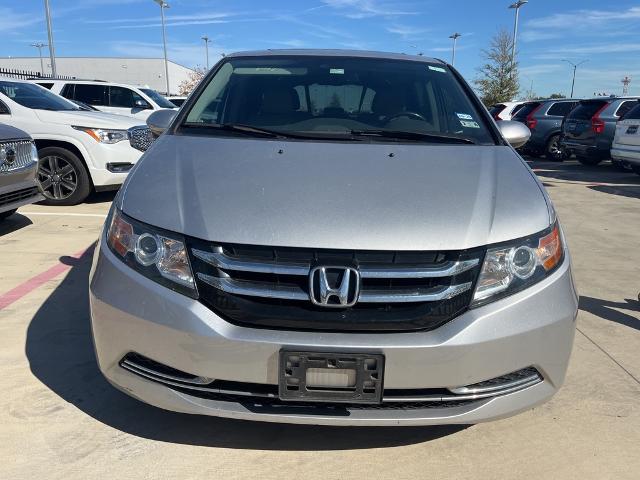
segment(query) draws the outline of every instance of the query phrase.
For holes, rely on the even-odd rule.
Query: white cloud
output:
[[[322,0],[322,3],[329,7],[336,9],[346,17],[354,19],[359,19],[380,16],[390,17],[395,16],[414,15],[418,12],[404,10],[395,3],[385,2],[377,0]]]
[[[553,63],[555,64],[538,64],[522,67],[519,68],[519,73],[525,76],[547,75],[565,69],[566,65],[559,64]]]
[[[132,41],[119,41],[110,44],[109,47],[111,52],[116,55],[135,58],[163,58],[163,49],[161,45],[157,43]],[[167,44],[168,50],[168,56],[170,60],[189,67],[202,66],[205,62],[205,57],[204,46],[192,43],[177,43],[173,42]],[[209,45],[209,54],[212,62],[216,61],[222,53],[228,53],[239,50],[244,50],[243,48],[235,49],[227,49],[216,43]]]
[[[612,21],[621,20],[629,20],[640,19],[640,7],[632,7],[626,10],[616,10],[612,11],[598,10],[580,10],[564,13],[559,13],[548,16],[530,20],[526,24],[528,27],[540,29],[558,29],[579,27],[583,28],[596,25],[602,25]]]
[[[309,45],[305,41],[298,39],[288,39],[290,40],[275,41],[271,41],[268,43],[270,43],[287,47],[292,48],[304,48]]]
[[[29,14],[18,13],[9,8],[4,7],[0,7],[0,33],[9,33],[20,32],[25,28],[44,21],[44,17],[36,16]]]
[[[406,40],[423,34],[429,31],[428,29],[414,27],[406,25],[395,24],[388,26],[384,28],[390,33],[396,34]]]

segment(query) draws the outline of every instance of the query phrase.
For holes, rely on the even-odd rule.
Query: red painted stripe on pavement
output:
[[[67,265],[60,262],[52,267],[38,274],[14,288],[5,293],[0,296],[0,310],[2,310],[25,296],[45,283],[53,279],[59,275],[71,269],[73,265]],[[73,258],[78,259],[82,257],[88,249],[85,249],[71,256]]]

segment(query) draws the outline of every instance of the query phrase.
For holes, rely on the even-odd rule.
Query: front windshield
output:
[[[10,99],[23,106],[32,109],[37,109],[59,111],[64,111],[79,110],[78,106],[63,98],[37,85],[28,83],[0,80],[0,92]]]
[[[177,107],[153,89],[139,89],[143,92],[149,97],[161,108],[173,109]]]
[[[315,137],[333,138],[360,132],[410,132],[432,137],[459,137],[475,143],[494,144],[493,140],[483,117],[474,106],[453,74],[442,64],[403,60],[339,57],[281,56],[257,58],[229,58],[217,71],[186,115],[183,126],[188,128],[227,125],[239,125],[272,130],[286,134],[311,134]],[[227,130],[210,129],[212,134],[229,134]]]

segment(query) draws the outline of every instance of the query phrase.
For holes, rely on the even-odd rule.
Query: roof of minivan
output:
[[[270,49],[266,50],[246,51],[237,52],[227,55],[226,58],[250,57],[273,56],[312,56],[343,57],[374,58],[390,60],[408,60],[420,62],[439,63],[444,64],[445,62],[434,58],[417,55],[413,55],[401,53],[359,50],[339,49]]]

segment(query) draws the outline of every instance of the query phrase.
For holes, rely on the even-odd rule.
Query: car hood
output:
[[[123,190],[120,206],[126,214],[148,224],[202,239],[224,243],[321,248],[388,250],[458,250],[518,238],[540,231],[550,225],[550,210],[543,189],[527,166],[509,146],[492,146],[361,143],[342,143],[240,139],[163,135],[156,141],[130,174]]]
[[[62,111],[34,110],[41,121],[49,123],[96,128],[119,129],[127,129],[136,126],[144,125],[144,121],[130,117],[100,112],[84,111]]]
[[[0,124],[0,142],[3,142],[13,140],[32,140],[28,133],[24,132],[24,131],[9,125]]]

